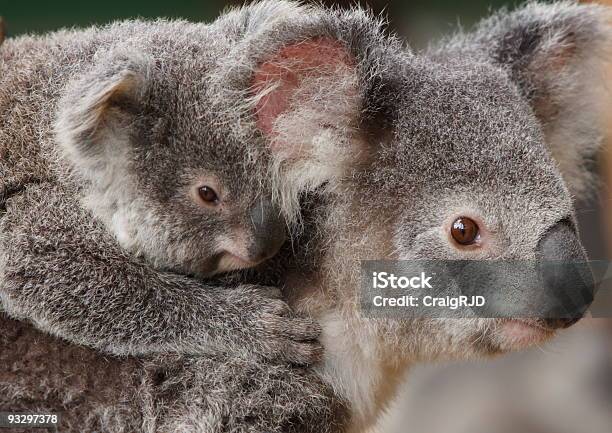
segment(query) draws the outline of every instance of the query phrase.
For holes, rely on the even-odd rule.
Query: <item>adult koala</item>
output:
[[[314,368],[350,406],[349,432],[362,432],[375,425],[396,392],[396,387],[412,363],[441,359],[485,356],[515,350],[549,339],[559,329],[573,325],[580,317],[557,317],[544,310],[540,319],[483,318],[390,320],[366,318],[361,310],[361,260],[441,260],[548,261],[566,263],[559,278],[544,279],[543,289],[560,297],[568,280],[575,291],[585,295],[580,306],[583,311],[592,300],[590,275],[577,280],[570,264],[587,260],[577,236],[572,198],[584,194],[591,181],[590,169],[600,142],[608,98],[604,71],[609,58],[611,12],[605,7],[579,5],[567,2],[550,5],[530,4],[512,13],[501,12],[480,24],[473,33],[457,35],[422,53],[400,52],[354,12],[338,15],[339,28],[360,29],[352,33],[328,32],[285,47],[281,53],[260,66],[255,75],[255,88],[273,88],[258,105],[258,121],[289,173],[306,160],[325,160],[322,154],[358,155],[345,177],[334,183],[304,219],[308,234],[295,249],[302,254],[284,282],[293,307],[319,319],[323,327],[324,363]],[[318,80],[312,78],[312,65],[322,64],[335,73],[322,75],[345,92],[343,111],[330,114],[319,108]],[[310,140],[310,130],[347,131],[343,141]],[[496,275],[497,291],[504,291],[504,275]],[[538,300],[539,290],[524,294]]]
[[[584,65],[601,66],[600,54],[609,40],[606,9],[565,3],[554,6],[531,5],[512,14],[502,14],[484,23],[472,35],[461,35],[438,48],[420,54],[405,53],[397,43],[383,36],[377,23],[361,12],[322,12],[314,25],[292,27],[292,36],[262,48],[252,59],[263,59],[248,78],[245,87],[253,90],[257,123],[278,158],[277,177],[288,179],[307,174],[295,188],[293,182],[281,193],[286,209],[293,209],[300,191],[318,183],[330,169],[329,155],[342,149],[340,167],[348,171],[304,208],[304,230],[298,241],[297,257],[290,256],[289,270],[278,271],[294,306],[320,319],[324,330],[325,360],[315,371],[335,390],[337,401],[348,401],[349,425],[338,425],[337,431],[362,431],[376,424],[407,368],[415,362],[441,358],[485,355],[516,349],[550,337],[558,327],[569,325],[570,321],[554,323],[489,319],[393,321],[366,319],[359,312],[360,260],[372,258],[407,259],[484,259],[499,258],[585,260],[572,224],[571,191],[582,192],[588,160],[596,148],[602,81],[594,82]],[[266,376],[260,372],[252,383],[237,368],[224,375],[232,357],[216,363],[214,357],[177,360],[180,368],[170,368],[153,389],[167,391],[152,408],[163,414],[157,430],[216,431],[210,426],[232,431],[223,421],[235,414],[247,393],[261,398]],[[453,238],[449,226],[459,217],[467,217],[476,222],[481,237]],[[288,430],[314,428],[297,413]],[[262,431],[259,417],[250,417],[252,431]],[[234,384],[240,398],[222,400]],[[330,95],[335,103],[320,109]],[[245,61],[245,70],[253,70],[252,63]],[[294,376],[287,379],[295,384],[302,382]],[[249,422],[242,423],[243,431],[249,431]],[[272,415],[261,409],[260,417]],[[572,141],[561,141],[571,133]],[[322,422],[323,428],[336,428]],[[575,161],[573,165],[556,161]]]

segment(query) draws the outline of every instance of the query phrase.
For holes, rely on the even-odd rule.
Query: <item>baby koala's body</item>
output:
[[[263,4],[228,15],[211,25],[161,21],[117,23],[103,28],[61,32],[39,37],[23,37],[6,41],[0,51],[0,288],[3,309],[14,318],[26,318],[48,333],[116,354],[141,354],[174,350],[184,353],[205,353],[221,350],[245,350],[266,357],[307,364],[318,357],[317,326],[309,320],[291,317],[277,290],[262,286],[224,284],[193,279],[257,265],[275,255],[285,240],[285,222],[274,202],[267,151],[253,131],[240,123],[242,99],[226,98],[218,78],[223,58],[230,56],[234,46],[272,23],[271,13],[281,16],[294,8],[288,4]],[[250,22],[239,19],[249,13]]]

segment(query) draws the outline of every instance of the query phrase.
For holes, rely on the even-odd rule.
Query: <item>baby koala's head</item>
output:
[[[254,266],[276,254],[285,239],[285,222],[273,201],[267,175],[268,157],[255,144],[236,137],[224,116],[213,108],[211,90],[207,80],[211,60],[192,47],[170,47],[165,50],[158,47],[155,54],[142,54],[142,50],[125,48],[98,55],[91,69],[77,76],[68,86],[61,100],[56,125],[56,140],[63,154],[72,164],[83,191],[85,206],[108,227],[123,247],[162,268],[202,276]]]

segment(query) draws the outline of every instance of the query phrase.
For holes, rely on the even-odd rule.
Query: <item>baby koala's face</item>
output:
[[[285,240],[285,223],[278,207],[273,204],[270,183],[266,178],[268,162],[265,153],[259,150],[256,145],[234,138],[231,131],[210,107],[205,88],[198,76],[189,76],[190,71],[177,68],[169,79],[165,76],[153,79],[148,88],[149,94],[133,126],[129,174],[135,183],[136,200],[142,200],[144,210],[155,218],[139,220],[140,230],[148,225],[147,233],[140,237],[142,245],[148,245],[149,258],[160,265],[196,275],[207,276],[223,272],[252,267],[275,255]],[[180,85],[184,81],[194,83],[188,86]]]
[[[276,254],[285,240],[285,224],[278,207],[274,205],[269,197],[255,196],[248,190],[257,187],[245,183],[240,187],[247,191],[229,188],[231,181],[211,173],[196,177],[195,181],[179,192],[176,198],[182,202],[184,214],[176,215],[177,219],[181,218],[185,224],[202,230],[200,240],[193,243],[190,266],[193,273],[208,275],[255,266],[272,257]],[[182,207],[177,201],[175,210]],[[201,257],[199,264],[197,257]]]
[[[209,276],[223,272],[252,267],[275,255],[285,240],[285,222],[278,207],[273,204],[271,194],[258,174],[262,169],[239,159],[246,153],[245,144],[242,149],[220,142],[215,146],[205,133],[194,135],[176,134],[182,127],[175,124],[164,131],[156,130],[151,140],[142,149],[143,153],[136,151],[132,173],[137,183],[138,198],[149,215],[154,215],[151,225],[147,219],[141,220],[135,231],[147,230],[140,238],[143,245],[150,245],[150,259],[163,266],[202,276]],[[195,142],[189,142],[188,136],[202,137]]]
[[[271,188],[267,179],[268,163],[265,153],[246,140],[235,138],[227,121],[212,109],[205,78],[206,70],[193,59],[183,62],[179,59],[159,61],[116,56],[101,69],[109,69],[75,85],[75,101],[67,102],[61,112],[57,128],[58,140],[76,167],[92,184],[86,191],[86,204],[107,226],[123,247],[161,268],[199,276],[206,276],[254,266],[276,254],[285,240],[285,222],[278,207],[273,204]],[[89,121],[91,130],[83,132]]]

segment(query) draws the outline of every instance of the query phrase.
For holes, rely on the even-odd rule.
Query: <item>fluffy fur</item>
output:
[[[557,122],[552,136],[539,102],[553,102],[564,96],[553,92],[537,103],[525,89],[540,89],[549,74],[527,73],[533,65],[550,61],[549,51],[536,48],[558,45],[573,48],[561,51],[561,62],[547,63],[556,70],[555,79],[580,68],[585,58],[597,63],[599,42],[608,38],[606,9],[563,3],[556,6],[534,6],[485,22],[472,34],[459,36],[455,41],[423,53],[410,53],[380,31],[380,23],[360,11],[311,11],[303,21],[296,15],[270,33],[261,32],[261,40],[277,43],[258,45],[256,39],[235,46],[247,55],[229,51],[221,78],[228,84],[223,95],[251,95],[254,99],[244,104],[247,109],[263,99],[250,90],[257,64],[254,59],[273,58],[279,47],[324,37],[338,42],[354,60],[352,71],[331,77],[341,79],[340,89],[348,89],[346,110],[321,123],[319,116],[310,117],[311,134],[302,134],[304,125],[298,131],[300,152],[275,152],[287,146],[274,146],[273,128],[264,131],[278,160],[274,165],[290,175],[303,164],[310,164],[319,149],[345,149],[346,133],[354,138],[359,157],[336,172],[324,190],[319,190],[318,170],[301,184],[322,192],[302,201],[304,229],[263,278],[278,274],[292,306],[317,318],[323,327],[324,361],[303,381],[286,368],[280,373],[284,380],[272,381],[261,369],[252,374],[254,388],[247,387],[240,355],[211,362],[217,355],[195,359],[192,372],[170,370],[170,384],[179,384],[180,393],[167,395],[156,407],[162,423],[172,419],[201,424],[191,430],[211,431],[206,420],[228,420],[245,403],[260,421],[271,415],[265,409],[276,408],[274,398],[260,398],[259,390],[271,382],[297,388],[283,392],[290,409],[300,412],[302,401],[314,402],[307,414],[298,414],[284,431],[308,429],[315,431],[362,431],[375,425],[409,366],[418,361],[488,355],[515,349],[529,343],[509,336],[504,321],[487,319],[390,321],[363,318],[359,312],[360,260],[371,258],[424,259],[536,259],[539,242],[555,224],[573,218],[571,182],[575,175],[558,162],[569,145],[568,153],[590,154],[597,142],[598,123],[591,123],[579,142],[563,143],[551,139],[572,129],[572,122]],[[449,224],[458,216],[470,216],[482,227],[483,243],[479,248],[459,249],[449,240]],[[224,431],[278,431],[277,420],[268,420],[269,430],[256,423],[219,424]],[[300,111],[301,100],[274,111],[277,128],[286,128],[285,119]],[[516,47],[510,57],[480,41],[483,33]],[[252,132],[236,121],[245,111],[219,110],[246,137]],[[311,401],[296,392],[309,382],[321,397]],[[348,426],[331,407],[341,407],[344,400],[349,406]],[[247,23],[236,13],[227,15],[226,21]],[[532,18],[537,25],[521,28],[525,16]],[[262,87],[266,93],[282,88],[282,84]],[[534,38],[533,30],[548,28],[541,38]],[[343,121],[357,106],[357,118]],[[582,23],[566,33],[568,22]],[[245,396],[224,398],[233,392],[245,392]],[[582,101],[590,110],[597,111],[599,106]],[[236,360],[241,368],[224,370]],[[603,89],[601,81],[589,83]],[[222,396],[211,404],[210,396]],[[553,331],[539,336],[549,338]],[[556,92],[568,90],[554,86]]]
[[[213,280],[198,282],[166,271],[198,275],[212,271],[229,256],[257,262],[279,249],[284,226],[272,199],[266,158],[261,139],[244,142],[218,120],[214,106],[215,84],[210,83],[218,58],[231,49],[231,41],[223,38],[227,26],[158,21],[117,23],[105,28],[56,33],[45,37],[22,37],[3,44],[0,83],[0,159],[2,207],[6,212],[0,227],[4,267],[0,271],[0,292],[5,310],[14,317],[27,318],[46,332],[117,354],[136,354],[177,350],[186,353],[205,353],[234,346],[249,347],[255,353],[302,363],[316,359],[319,348],[311,342],[317,335],[317,326],[306,319],[292,318],[275,289],[242,285],[227,287]],[[217,209],[207,210],[191,197],[191,189],[200,183],[214,185],[222,199]],[[32,272],[41,272],[41,278],[23,277]],[[271,239],[276,246],[264,246]]]
[[[169,355],[155,358],[117,358],[43,334],[26,323],[13,320],[2,315],[0,325],[3,331],[0,340],[0,361],[9,368],[0,373],[0,410],[7,411],[58,413],[62,416],[60,429],[65,432],[166,433],[190,433],[197,432],[216,433],[237,432],[243,433],[332,432],[344,418],[344,408],[316,374],[283,364],[263,363],[248,353],[216,354],[208,357],[184,358]]]
[[[27,339],[14,338],[19,350],[3,349],[4,363],[19,375],[3,380],[2,410],[71,408],[65,427],[71,431],[134,431],[135,424],[145,431],[193,431],[194,424],[204,431],[289,431],[307,420],[315,432],[333,426],[331,392],[314,374],[288,364],[309,364],[320,357],[319,328],[311,319],[295,317],[273,287],[240,283],[227,285],[219,280],[202,280],[171,272],[200,275],[218,246],[234,245],[242,240],[274,239],[283,229],[278,209],[273,204],[266,148],[256,131],[239,135],[243,101],[234,98],[228,108],[241,114],[237,117],[218,117],[223,83],[214,80],[222,66],[217,62],[230,52],[234,44],[291,13],[300,18],[301,8],[285,3],[265,2],[233,13],[211,25],[161,21],[116,23],[110,26],[13,39],[3,44],[0,54],[0,292],[4,314],[32,323],[43,332],[117,355],[139,355],[170,352],[201,355],[200,360],[179,359],[175,378],[146,386],[145,358],[124,360],[70,345],[69,355],[42,372],[38,349],[56,353],[66,344],[5,319],[5,324],[29,335]],[[207,214],[189,199],[188,186],[212,177],[226,196],[221,213]],[[68,382],[62,392],[57,385],[70,371],[80,372],[84,382],[108,358],[121,381],[93,380],[91,393]],[[162,368],[175,362],[162,357],[149,361]],[[71,421],[82,417],[88,429]],[[40,345],[27,347],[35,339]]]
[[[502,13],[482,23],[473,33],[459,35],[429,50],[415,54],[399,51],[392,40],[379,40],[377,26],[371,20],[349,39],[339,38],[355,58],[356,72],[367,83],[357,93],[361,96],[360,127],[362,158],[342,179],[334,181],[306,219],[309,234],[296,249],[304,255],[287,277],[286,286],[293,306],[319,319],[323,326],[324,364],[315,368],[350,405],[352,419],[348,430],[361,432],[376,424],[409,366],[415,362],[489,355],[514,350],[552,337],[554,329],[542,329],[528,338],[517,338],[514,324],[502,319],[377,320],[364,318],[359,312],[360,260],[375,259],[428,260],[535,260],[542,257],[541,242],[554,227],[574,220],[572,196],[584,193],[591,177],[589,161],[601,142],[603,101],[608,98],[604,76],[591,72],[603,70],[608,59],[603,48],[611,42],[609,9],[563,2],[550,6],[531,4],[513,13]],[[475,248],[459,248],[449,235],[452,222],[459,216],[470,217],[480,225],[481,239]],[[586,261],[584,252],[569,246],[576,244],[577,233],[569,231],[557,256],[546,259]],[[346,13],[327,23],[333,30],[353,21],[358,14]],[[342,153],[342,141],[328,143]],[[351,50],[358,46],[378,49]]]

